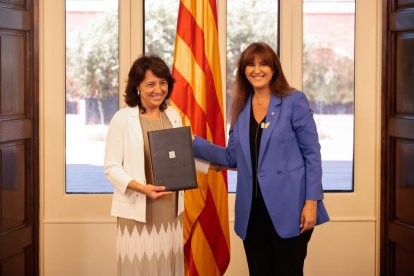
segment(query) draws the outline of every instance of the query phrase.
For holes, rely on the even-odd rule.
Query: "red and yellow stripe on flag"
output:
[[[172,102],[181,112],[185,124],[191,124],[192,130],[195,135],[205,138],[219,145],[225,146],[225,130],[223,97],[218,42],[217,15],[215,0],[181,0],[178,15],[173,70],[173,75],[176,81],[172,95]],[[230,258],[230,247],[228,213],[227,172],[210,172],[206,175],[198,174],[199,189],[185,191],[185,212],[183,216],[184,236],[184,247],[186,275],[223,275],[228,266]]]

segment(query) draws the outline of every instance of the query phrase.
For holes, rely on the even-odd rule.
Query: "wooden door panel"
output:
[[[406,6],[410,6],[410,4],[414,4],[414,0],[398,0],[396,4],[397,6],[397,8],[405,7]]]
[[[14,120],[1,121],[0,119],[0,143],[3,142],[15,140],[20,140],[29,139],[33,134],[33,129],[32,120],[26,119],[12,119]],[[0,118],[1,120],[1,115]]]
[[[398,33],[396,41],[396,87],[396,115],[410,114],[412,117],[414,114],[414,97],[411,95],[413,94],[414,82],[414,32],[408,33]]]
[[[12,6],[19,7],[23,8],[21,7],[26,7],[29,3],[26,2],[28,1],[22,0],[0,0],[0,4],[2,4],[6,6]]]
[[[402,138],[413,139],[414,141],[414,135],[412,131],[414,128],[414,120],[407,119],[403,118],[389,118],[388,123],[388,130],[390,137],[398,137]]]
[[[14,5],[22,7],[26,6],[26,1],[24,0],[2,0],[4,1],[0,1],[1,2]]]
[[[30,13],[26,11],[9,9],[7,8],[0,7],[0,26],[6,30],[6,29],[11,30],[30,30]]]
[[[390,244],[396,244],[400,246],[398,247],[404,248],[409,251],[414,252],[414,230],[407,229],[407,226],[403,223],[399,223],[393,222],[395,223],[390,223],[388,226],[388,237]]]
[[[394,273],[390,275],[406,275],[406,276],[410,275],[414,275],[414,266],[412,262],[414,258],[414,256],[413,251],[409,251],[404,249],[404,248],[397,247],[395,250],[395,258],[394,263],[395,261],[395,266]]]
[[[414,176],[413,172],[414,158],[414,140],[397,140],[396,145],[396,168],[395,166],[396,175],[395,184],[396,182],[395,193],[395,213],[394,217],[395,222],[399,222],[414,226],[414,210],[413,206],[414,200]]]
[[[39,275],[39,221],[39,186],[38,171],[39,167],[38,138],[38,42],[38,23],[37,0],[0,0],[0,275]]]
[[[382,195],[381,206],[381,275],[414,275],[414,210],[413,206],[414,198],[414,174],[413,170],[414,160],[414,37],[414,0],[397,0],[389,1],[384,0],[383,41],[383,86],[382,109],[382,180],[381,191]]]
[[[1,269],[2,274],[0,274],[1,275],[25,276],[25,270],[24,266],[19,265],[24,262],[25,258],[24,252],[21,253],[16,255],[10,258],[2,264]]]
[[[1,188],[0,223],[0,231],[6,231],[21,226],[25,226],[25,174],[25,149],[23,144],[0,147],[0,161],[1,179],[0,184]],[[7,160],[7,162],[1,162],[1,160]]]
[[[24,33],[14,32],[0,32],[0,46],[1,52],[0,61],[0,78],[1,82],[0,115],[24,114],[25,110],[24,108],[25,104],[24,98],[25,87],[25,51],[27,44]],[[17,75],[15,72],[23,72]]]
[[[7,235],[0,235],[0,260],[2,260],[1,264],[2,263],[15,256],[19,254],[27,255],[25,254],[28,253],[33,254],[28,246],[32,245],[33,239],[33,228],[29,225],[24,226],[13,229],[13,231],[9,231]],[[20,266],[26,267],[25,263],[31,263],[31,260],[26,260],[26,262],[21,262]],[[26,275],[35,275],[36,271],[32,271],[28,270]]]

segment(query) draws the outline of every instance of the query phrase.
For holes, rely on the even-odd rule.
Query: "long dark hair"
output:
[[[247,65],[254,63],[256,58],[259,59],[271,68],[274,73],[269,85],[272,93],[280,97],[283,97],[291,94],[294,89],[289,85],[283,72],[279,58],[273,49],[268,44],[261,42],[250,44],[241,54],[238,63],[236,75],[233,85],[233,90],[231,110],[231,125],[233,126],[246,103],[250,94],[252,93],[253,87],[245,75],[245,69]]]
[[[167,80],[168,86],[168,92],[166,97],[160,106],[160,110],[165,110],[167,107],[167,101],[170,97],[172,92],[175,81],[167,65],[161,58],[157,56],[152,55],[150,56],[142,56],[135,60],[129,71],[127,84],[124,95],[125,101],[128,106],[133,107],[138,106],[145,111],[141,101],[140,97],[137,93],[137,86],[144,80],[145,74],[148,70],[151,70],[153,74],[159,78]]]

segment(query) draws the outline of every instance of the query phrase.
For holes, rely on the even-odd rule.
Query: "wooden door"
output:
[[[37,0],[0,0],[0,275],[39,275],[38,254],[39,249],[38,236],[39,188],[38,173],[39,169],[38,114],[38,35],[37,31],[38,23]]]
[[[381,275],[414,275],[414,0],[383,0],[383,60],[382,137],[382,148],[381,223]]]

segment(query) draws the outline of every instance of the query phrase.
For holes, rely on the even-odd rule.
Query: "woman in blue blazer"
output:
[[[231,110],[231,126],[227,148],[219,147],[199,137],[194,138],[193,148],[196,156],[210,161],[220,167],[237,168],[237,187],[235,209],[235,232],[243,239],[250,275],[303,275],[303,267],[309,241],[315,225],[327,222],[329,218],[322,201],[323,197],[320,146],[315,122],[306,97],[303,93],[290,87],[283,73],[279,58],[270,46],[264,43],[253,43],[242,52],[238,64]]]

